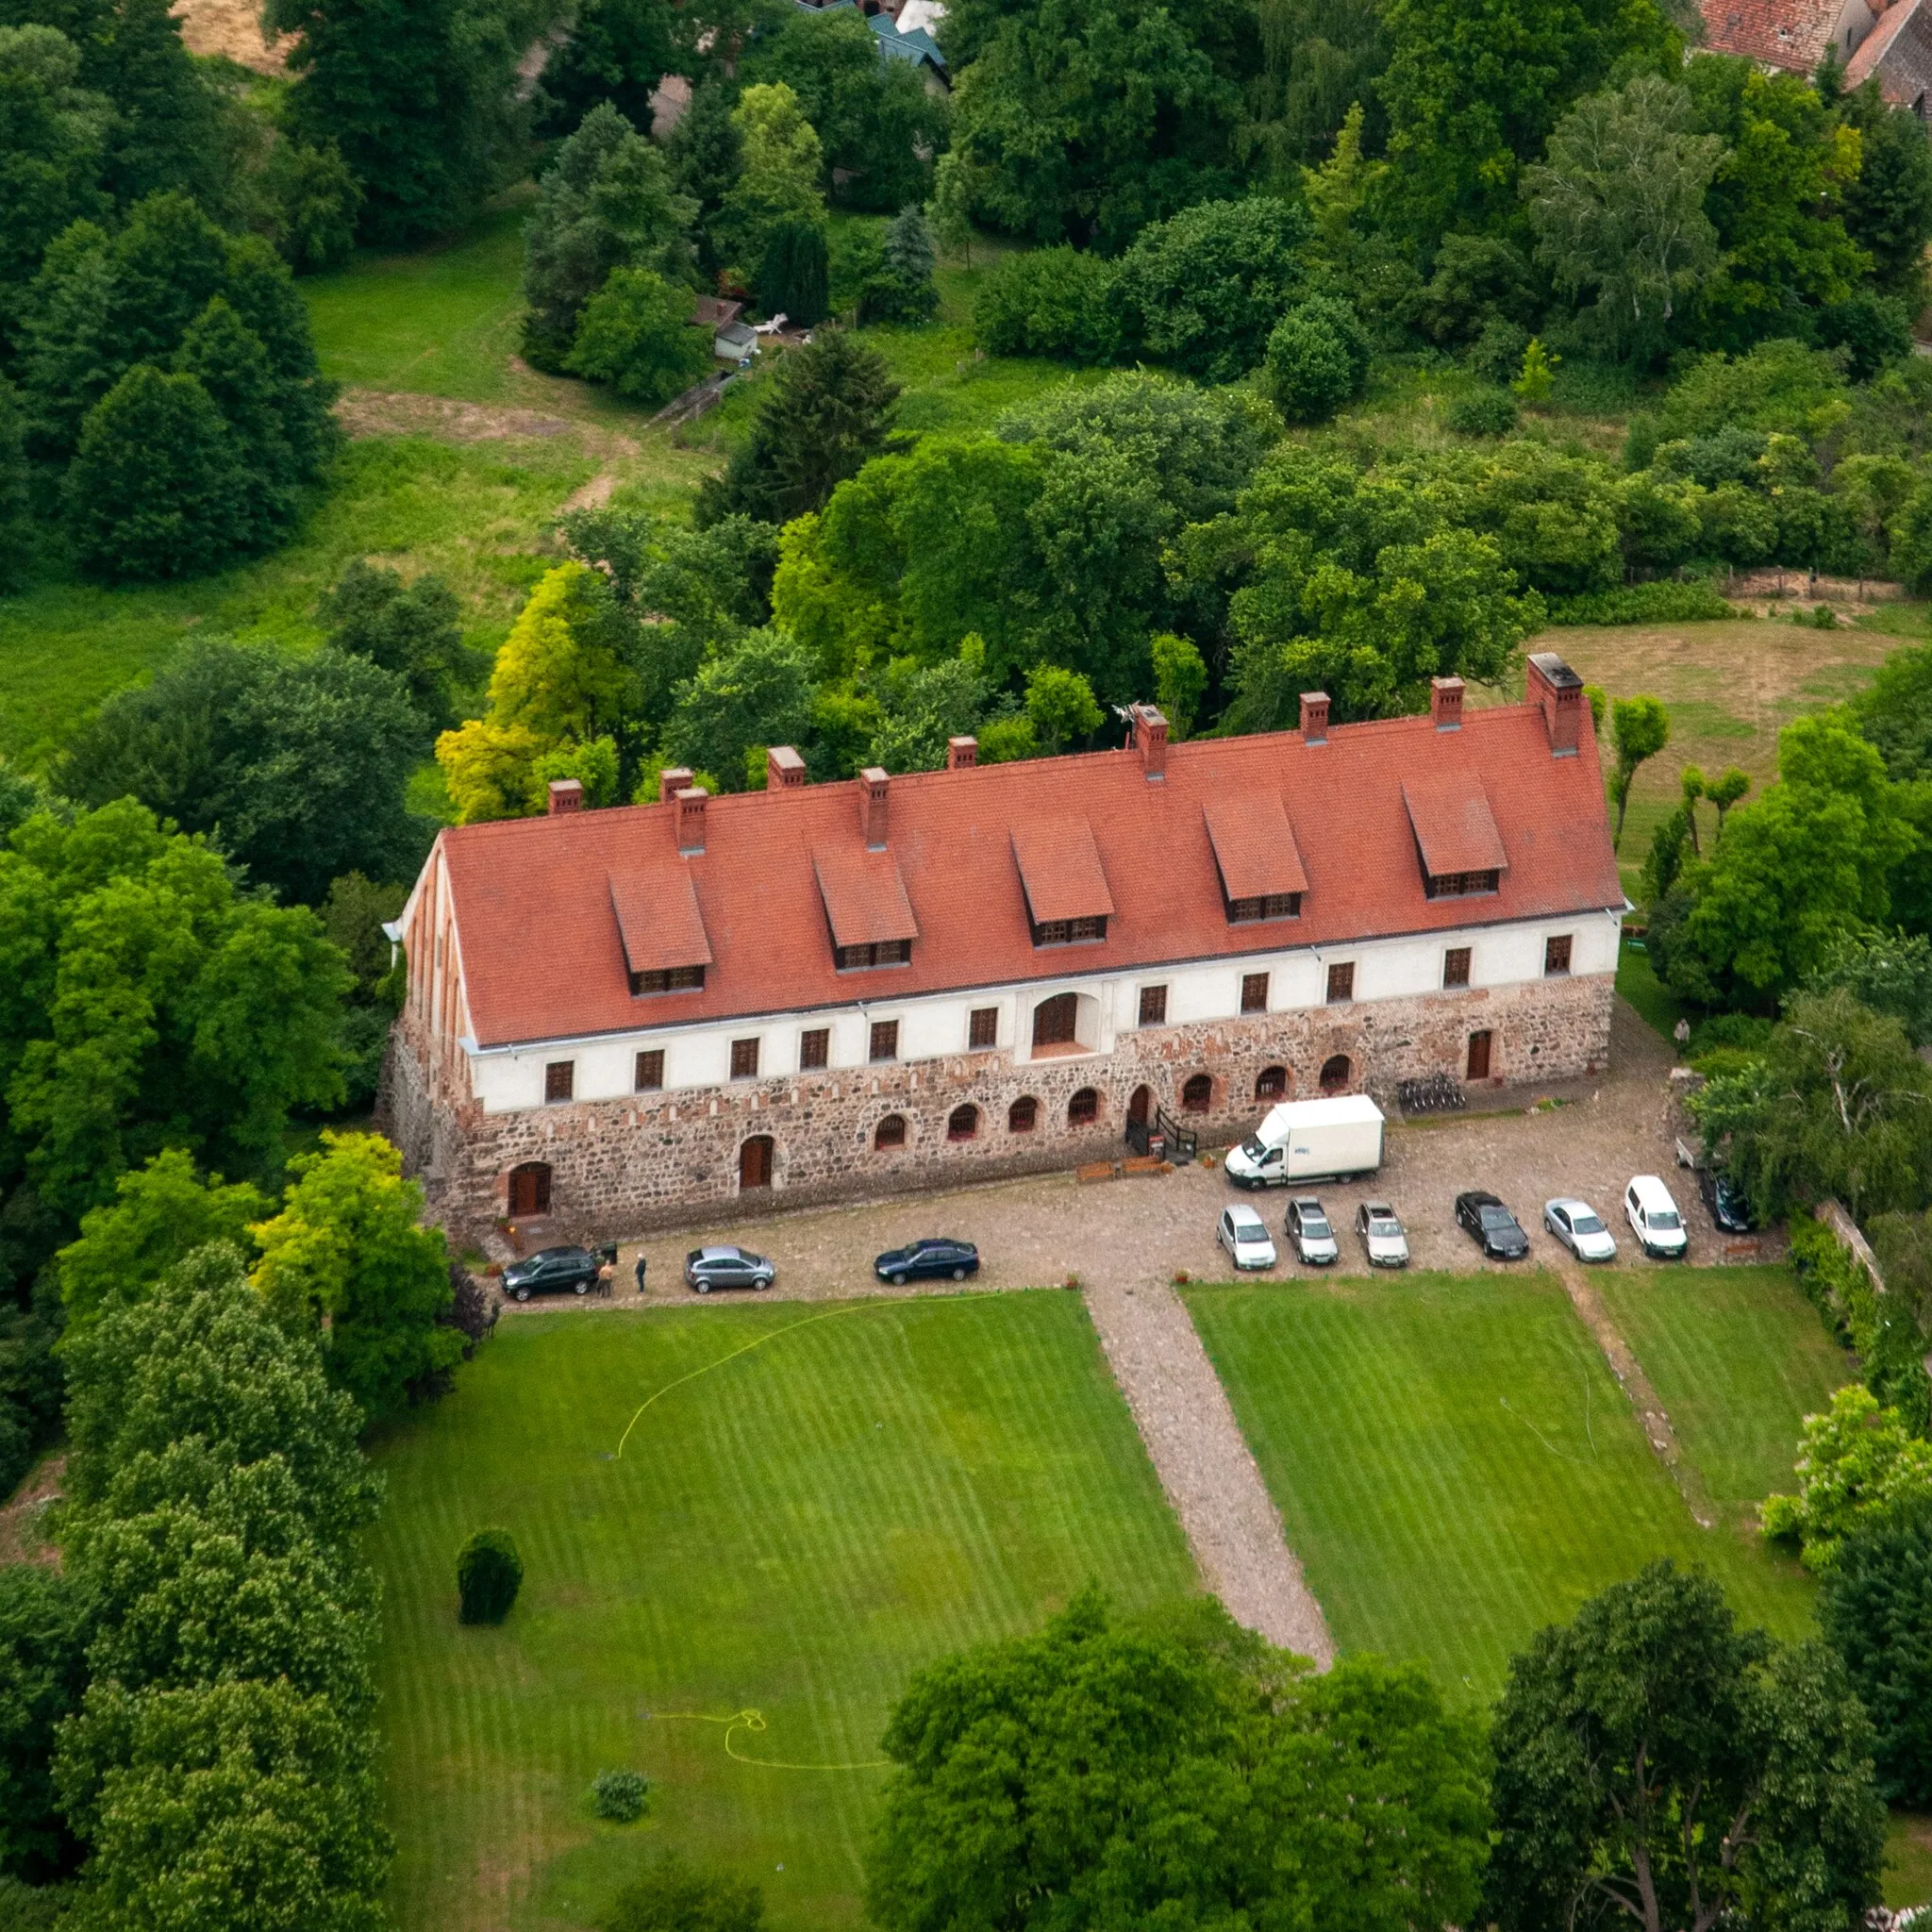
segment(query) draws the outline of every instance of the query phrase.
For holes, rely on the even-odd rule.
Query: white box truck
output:
[[[1238,1186],[1254,1189],[1322,1178],[1346,1178],[1374,1173],[1381,1165],[1384,1116],[1367,1094],[1279,1104],[1270,1111],[1253,1136],[1225,1156],[1226,1174]]]

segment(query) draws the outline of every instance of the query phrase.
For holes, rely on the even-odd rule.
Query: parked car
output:
[[[1682,1258],[1688,1251],[1688,1237],[1679,1209],[1661,1178],[1656,1175],[1638,1175],[1629,1182],[1624,1200],[1626,1215],[1643,1252],[1656,1258]]]
[[[972,1243],[949,1238],[928,1238],[877,1256],[874,1266],[876,1275],[897,1287],[915,1279],[950,1278],[958,1282],[978,1273],[979,1253]]]
[[[1487,1258],[1522,1259],[1529,1254],[1528,1239],[1509,1209],[1493,1194],[1480,1191],[1469,1191],[1457,1195],[1455,1205],[1456,1222],[1474,1240]]]
[[[560,1246],[539,1251],[504,1268],[502,1278],[504,1293],[521,1303],[535,1295],[568,1292],[585,1296],[596,1283],[603,1257],[580,1246]]]
[[[1375,1267],[1402,1268],[1408,1263],[1409,1253],[1403,1225],[1392,1208],[1385,1202],[1363,1202],[1357,1208],[1355,1225],[1370,1265]]]
[[[1217,1225],[1217,1241],[1228,1252],[1237,1270],[1265,1270],[1276,1266],[1277,1254],[1264,1222],[1256,1209],[1237,1204],[1223,1210]]]
[[[685,1275],[689,1287],[700,1293],[708,1293],[716,1289],[769,1289],[774,1278],[774,1266],[769,1259],[736,1245],[720,1244],[702,1247],[688,1253]]]
[[[1565,1196],[1546,1202],[1543,1217],[1545,1229],[1581,1260],[1589,1262],[1610,1261],[1616,1257],[1616,1244],[1604,1221],[1587,1202]]]
[[[1716,1227],[1726,1234],[1746,1234],[1757,1230],[1748,1199],[1739,1186],[1726,1174],[1707,1167],[1700,1167],[1696,1172],[1699,1192]]]
[[[1291,1199],[1287,1214],[1286,1232],[1296,1256],[1304,1265],[1324,1266],[1334,1263],[1339,1258],[1339,1246],[1322,1203],[1317,1197],[1304,1196]]]

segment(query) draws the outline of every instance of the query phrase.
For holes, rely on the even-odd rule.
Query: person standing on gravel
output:
[[[646,1276],[647,1263],[645,1255],[641,1248],[637,1257],[635,1267],[636,1292],[641,1296],[646,1292]]]

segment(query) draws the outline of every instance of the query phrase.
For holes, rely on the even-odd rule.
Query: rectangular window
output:
[[[997,1045],[999,1009],[995,1008],[971,1009],[969,1021],[969,1050],[977,1051],[992,1049]]]
[[[1077,919],[1034,923],[1032,928],[1033,943],[1038,947],[1098,941],[1104,941],[1107,935],[1107,917],[1103,915]]]
[[[1167,985],[1141,987],[1139,997],[1139,1024],[1143,1027],[1160,1026],[1166,1023],[1168,992]]]
[[[1354,998],[1354,962],[1330,965],[1327,970],[1326,984],[1326,999],[1329,1004],[1348,1003]]]
[[[1467,988],[1470,984],[1472,949],[1467,947],[1446,949],[1443,958],[1442,984],[1444,988]]]
[[[1547,938],[1545,945],[1544,971],[1546,975],[1555,976],[1568,974],[1571,970],[1573,938],[1570,934]]]
[[[1424,874],[1425,895],[1429,899],[1495,893],[1499,890],[1500,874],[1496,869],[1440,874]]]
[[[733,1079],[756,1078],[758,1073],[759,1056],[759,1041],[756,1038],[732,1041],[730,1050],[730,1074]]]
[[[705,984],[706,969],[702,964],[658,971],[632,973],[629,976],[631,993],[635,996],[669,993],[690,990],[702,990]]]
[[[1302,894],[1293,892],[1229,900],[1225,901],[1228,923],[1246,923],[1300,917]]]
[[[663,1087],[665,1056],[663,1050],[648,1050],[636,1053],[634,1089],[641,1092],[659,1090]]]
[[[1268,1008],[1270,975],[1265,973],[1244,974],[1241,979],[1241,1010],[1243,1014],[1266,1012]]]
[[[575,1061],[561,1061],[548,1063],[545,1068],[545,1103],[570,1102],[574,1095]]]
[[[861,970],[909,963],[910,940],[895,940],[872,943],[835,947],[835,964],[839,971]]]
[[[803,1031],[800,1036],[799,1050],[799,1066],[801,1071],[822,1070],[829,1066],[829,1028],[816,1028]]]
[[[870,1030],[870,1058],[874,1063],[896,1060],[898,1051],[899,1023],[895,1020],[872,1023]]]

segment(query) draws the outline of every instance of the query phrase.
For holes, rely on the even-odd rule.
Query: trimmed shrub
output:
[[[601,1771],[593,1780],[591,1790],[595,1813],[600,1819],[618,1824],[630,1824],[641,1817],[646,1807],[649,1783],[644,1775],[632,1769]]]
[[[1660,579],[1655,581],[1548,600],[1548,622],[1560,625],[1603,625],[1714,620],[1737,616],[1740,613],[1724,600],[1707,579]]]
[[[1447,428],[1457,434],[1481,437],[1498,437],[1509,434],[1517,428],[1520,419],[1519,407],[1514,397],[1506,390],[1496,387],[1486,387],[1457,399],[1450,408],[1445,418]]]
[[[1062,245],[1007,258],[983,282],[974,303],[974,343],[990,355],[1048,357],[1089,365],[1111,361],[1120,347],[1120,326],[1114,302],[1115,272],[1110,262]]]
[[[459,1622],[466,1624],[502,1624],[517,1597],[525,1569],[511,1536],[503,1529],[485,1529],[471,1536],[458,1557],[458,1582],[460,1601]]]
[[[1312,297],[1288,310],[1268,339],[1265,359],[1266,380],[1274,400],[1290,422],[1321,422],[1361,392],[1366,377],[1370,353],[1367,336],[1351,306],[1331,298]]]

